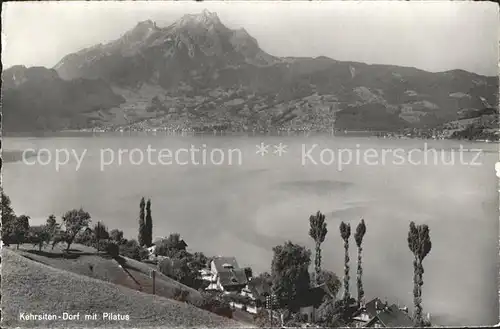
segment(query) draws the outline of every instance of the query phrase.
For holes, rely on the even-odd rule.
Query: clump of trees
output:
[[[185,244],[178,233],[172,233],[167,237],[156,242],[156,255],[159,256],[169,257],[159,261],[158,266],[160,272],[180,282],[195,289],[203,288],[204,283],[201,279],[199,273],[201,269],[205,268],[208,261],[208,258],[201,252],[190,253],[185,250]]]
[[[94,236],[95,241],[97,246],[97,250],[99,253],[100,249],[101,241],[104,240],[108,240],[109,243],[109,240],[110,236],[106,226],[101,222],[97,222],[92,231]],[[107,248],[107,245],[103,247]]]
[[[89,227],[91,221],[91,217],[89,213],[80,208],[71,210],[65,213],[62,217],[63,224],[65,229],[63,237],[67,245],[66,251],[70,251],[70,247],[74,240],[77,234],[83,229]]]
[[[49,244],[51,238],[51,234],[49,230],[46,225],[42,225],[40,226],[33,226],[29,228],[27,242],[33,244],[33,246],[38,246],[40,252],[44,246]]]
[[[123,238],[119,244],[120,255],[133,259],[138,260],[143,260],[147,258],[149,254],[146,248],[140,246],[137,240],[133,239],[128,240]]]
[[[11,244],[16,244],[18,249],[20,244],[27,242],[30,227],[29,224],[29,217],[25,215],[17,216],[16,215],[11,205],[11,201],[9,197],[2,191],[0,192],[1,198],[2,226],[2,240],[5,245],[8,246]]]
[[[158,255],[169,257],[172,257],[179,252],[184,250],[185,246],[184,242],[179,233],[173,233],[168,236],[169,237],[158,240],[155,244],[156,246],[155,252],[157,256]]]
[[[106,250],[107,254],[111,256],[112,258],[117,259],[119,256],[119,247],[116,243],[112,242],[108,244]]]
[[[27,243],[31,243],[37,246],[40,250],[51,241],[53,241],[53,248],[57,243],[64,242],[68,245],[65,251],[69,251],[71,245],[74,241],[76,236],[84,229],[88,227],[91,221],[91,215],[82,209],[74,209],[67,212],[62,216],[62,225],[58,224],[54,215],[49,216],[49,217],[44,225],[30,227],[29,221],[30,219],[27,215],[16,216],[11,206],[10,198],[2,192],[1,195],[2,200],[1,204],[2,208],[2,240],[5,245],[17,244],[17,250],[20,244]]]
[[[124,239],[124,236],[123,231],[116,229],[114,229],[109,232],[109,234],[110,240],[116,243],[117,244],[121,244]]]
[[[129,240],[124,238],[123,231],[116,229],[109,231],[103,222],[99,221],[91,228],[92,219],[90,214],[82,208],[77,209],[73,209],[64,213],[61,218],[61,223],[58,223],[55,215],[50,215],[44,225],[30,227],[29,220],[30,219],[27,215],[16,216],[12,208],[10,198],[1,190],[2,232],[2,240],[5,245],[16,244],[18,249],[20,244],[26,243],[30,243],[39,248],[40,250],[51,242],[53,250],[58,243],[66,243],[66,252],[69,252],[72,244],[77,243],[96,248],[98,251],[110,251],[114,254],[117,246],[120,255],[138,260],[142,260],[148,256],[147,250],[139,245],[135,239]],[[151,204],[149,201],[148,212],[148,217],[151,218]],[[108,249],[110,243],[117,245]]]
[[[292,312],[297,312],[300,306],[301,299],[308,294],[310,287],[310,277],[308,269],[311,261],[311,251],[300,245],[287,241],[283,245],[279,245],[273,248],[274,255],[272,261],[272,292],[277,298],[280,307],[284,308]]]

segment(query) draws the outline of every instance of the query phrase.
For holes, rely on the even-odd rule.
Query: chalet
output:
[[[271,287],[268,282],[264,279],[259,277],[254,277],[256,278],[251,278],[246,287],[242,291],[242,295],[250,297],[251,299],[255,301],[257,306],[261,307],[265,305],[266,299],[271,293]]]
[[[181,239],[176,247],[176,249],[186,251],[186,250],[188,246],[186,242],[182,239]]]
[[[153,242],[153,245],[147,248],[148,253],[149,257],[150,260],[156,256],[156,246]]]
[[[390,305],[386,302],[382,302],[379,298],[375,298],[367,303],[353,319],[353,324],[357,327],[373,327],[377,328],[388,327],[413,327],[414,325],[412,320],[408,313],[408,308],[400,308],[394,304]]]
[[[202,268],[199,273],[202,280],[207,281],[211,281],[213,276],[213,275],[209,268]]]
[[[248,282],[245,270],[240,268],[235,258],[236,257],[223,257],[219,256],[212,259],[210,263],[210,271],[211,275],[209,277],[210,283],[207,290],[213,290],[225,292],[239,292],[246,286]],[[205,274],[205,279],[207,276],[205,272]]]

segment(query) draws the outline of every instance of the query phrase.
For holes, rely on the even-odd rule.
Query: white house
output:
[[[248,282],[245,271],[239,267],[235,257],[224,257],[220,256],[214,258],[210,263],[210,270],[201,273],[203,279],[209,281],[209,285],[206,290],[215,290],[225,292],[239,292],[246,286]]]
[[[150,256],[154,256],[156,251],[156,246],[154,243],[152,246],[147,248],[149,255]]]

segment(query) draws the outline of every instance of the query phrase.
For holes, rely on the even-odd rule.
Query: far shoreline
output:
[[[499,144],[500,140],[471,139],[459,138],[432,138],[405,136],[399,135],[393,132],[386,132],[384,136],[382,132],[374,131],[342,131],[333,133],[321,132],[312,132],[302,131],[292,132],[282,131],[265,133],[259,132],[252,133],[248,132],[218,132],[214,133],[190,131],[173,132],[169,131],[157,131],[153,130],[147,131],[97,131],[75,130],[63,130],[59,131],[18,132],[4,132],[2,137],[11,138],[63,138],[86,137],[117,136],[115,137],[250,137],[248,138],[257,137],[320,137],[341,138],[367,138],[397,140],[407,140],[442,141],[446,140],[453,141],[463,141],[473,143],[494,143]]]

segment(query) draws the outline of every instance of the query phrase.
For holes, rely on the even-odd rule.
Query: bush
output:
[[[187,302],[188,300],[189,293],[188,291],[177,287],[174,292],[173,297],[174,300],[182,302]]]
[[[116,229],[114,229],[109,232],[110,239],[118,244],[122,243],[123,239],[123,231]]]
[[[29,228],[27,236],[25,238],[25,242],[30,243],[39,247],[39,251],[45,245],[49,243],[51,236],[49,231],[45,225],[41,225],[43,226],[34,226]]]
[[[139,247],[139,258],[140,260],[144,260],[149,259],[149,250],[148,252],[147,248],[141,247]]]
[[[202,293],[202,300],[195,303],[195,306],[205,310],[209,311],[218,315],[223,316],[231,319],[233,315],[233,311],[228,302],[223,301],[212,295],[208,293]]]
[[[97,244],[95,241],[93,244],[96,249],[103,251],[107,250],[107,246],[111,243],[106,240],[100,240],[98,244],[98,248],[97,249]]]
[[[173,275],[173,263],[171,259],[167,258],[163,259],[158,262],[158,270],[163,274],[167,276],[172,277]]]
[[[260,309],[254,316],[254,323],[259,327],[271,327],[271,324],[269,320],[269,315],[268,311],[264,309]]]
[[[223,296],[222,298],[227,301],[229,302],[233,302],[241,304],[249,304],[252,302],[251,298],[247,296],[243,296],[237,293],[230,293],[228,294]]]
[[[117,244],[115,243],[109,243],[107,246],[106,250],[107,254],[111,256],[113,258],[117,258],[119,255],[119,248]]]
[[[80,244],[91,247],[95,247],[94,238],[92,232],[89,230],[85,230],[81,231],[75,236],[74,243]]]
[[[132,239],[132,240],[125,241],[127,242],[119,245],[119,251],[120,255],[133,259],[141,261],[140,254],[140,249],[141,249],[136,240]]]
[[[252,268],[248,267],[245,267],[244,270],[246,276],[249,281],[253,276],[253,273]]]

